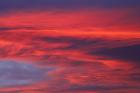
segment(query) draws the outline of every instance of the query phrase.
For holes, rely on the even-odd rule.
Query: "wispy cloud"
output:
[[[130,93],[138,93],[140,84],[139,83],[139,71],[140,61],[139,57],[140,37],[139,27],[140,23],[139,16],[139,1],[135,0],[116,0],[118,1],[112,0],[66,0],[27,0],[13,0],[15,1],[7,0],[0,0],[0,59],[5,61],[0,61],[0,81],[0,92],[5,93],[26,93],[74,93],[72,92],[81,93],[119,93],[123,92]],[[17,60],[15,61],[9,62],[10,59]]]

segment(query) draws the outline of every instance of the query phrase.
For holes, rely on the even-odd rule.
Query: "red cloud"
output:
[[[92,55],[88,54],[89,51],[97,51],[105,49],[109,49],[139,44],[140,41],[139,24],[136,19],[132,20],[128,20],[130,14],[133,14],[133,11],[123,10],[100,10],[91,9],[87,10],[65,11],[44,11],[24,12],[20,12],[10,13],[6,15],[0,16],[0,59],[9,58],[14,58],[31,59],[35,62],[39,62],[36,64],[45,68],[46,65],[55,66],[59,68],[55,71],[48,74],[52,76],[52,80],[33,86],[22,87],[20,91],[18,88],[13,88],[0,89],[0,91],[19,91],[22,93],[35,93],[37,90],[37,93],[58,93],[64,91],[64,93],[72,93],[74,92],[69,92],[70,88],[76,85],[91,86],[94,88],[97,87],[92,84],[107,85],[111,87],[113,85],[119,86],[120,85],[126,84],[134,90],[138,90],[132,87],[140,85],[133,80],[127,81],[132,73],[139,69],[133,63],[129,63],[125,60],[114,59],[110,59],[106,57],[94,54]],[[85,87],[84,93],[90,93],[91,91],[95,92],[105,91],[96,89],[94,91]],[[117,91],[129,91],[125,88],[121,87],[121,90]],[[81,93],[79,88],[75,93]],[[114,91],[110,89],[110,91],[107,91],[108,93]]]

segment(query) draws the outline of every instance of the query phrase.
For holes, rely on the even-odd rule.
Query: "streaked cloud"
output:
[[[139,57],[140,33],[139,6],[140,2],[137,0],[91,0],[22,0],[1,0],[0,3],[0,75],[0,93],[74,93],[72,92],[81,93],[137,93],[140,91],[139,87],[140,71]]]

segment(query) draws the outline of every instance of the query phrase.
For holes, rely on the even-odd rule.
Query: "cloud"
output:
[[[91,0],[66,0],[68,1],[62,0],[58,0],[60,1],[55,0],[51,1],[53,0],[39,0],[41,1],[35,0],[29,0],[31,1],[26,0],[22,1],[23,0],[13,0],[15,1],[7,0],[1,0],[0,3],[0,10],[3,11],[20,10],[31,10],[29,9],[33,10],[38,9],[38,10],[43,9],[41,10],[46,9],[69,9],[86,8],[94,8],[98,7],[107,8],[132,8],[139,7],[140,2],[137,0],[116,0],[118,1],[112,0],[105,0],[107,1],[101,0],[93,0],[95,1]]]
[[[42,69],[38,68],[35,66],[31,64],[19,62],[6,60],[5,62],[4,60],[2,61],[1,59],[0,64],[0,87],[7,87],[14,86],[25,85],[29,85],[34,83],[37,82],[41,81],[44,77],[44,71]]]
[[[77,85],[79,86],[75,85],[73,86],[69,89],[67,90],[70,91],[95,91],[100,90],[98,91],[104,92],[112,90],[118,90],[125,89],[123,90],[127,89],[131,89],[129,90],[134,89],[139,89],[140,87],[136,86],[132,86],[122,85],[115,85],[109,86],[99,85],[95,85],[83,86]]]
[[[138,65],[140,60],[139,56],[140,52],[139,54],[140,48],[139,50],[140,45],[138,44],[135,45],[130,46],[126,46],[122,47],[124,46],[121,47],[109,49],[104,49],[100,51],[95,53],[95,52],[92,54],[98,54],[111,58],[125,60],[132,62],[138,62]]]
[[[33,60],[29,62],[13,61],[5,60],[0,62],[0,88],[1,93],[8,92],[12,93],[13,91],[23,93],[34,93],[38,92],[43,93],[72,93],[76,91],[76,93],[92,93],[96,92],[111,93],[130,93],[137,93],[136,90],[138,90],[139,82],[139,57],[138,55],[140,38],[139,25],[139,1],[135,0],[67,0],[0,0],[0,5],[0,59],[16,59]]]
[[[0,27],[0,31],[7,31],[14,30],[12,31],[17,30],[38,30],[40,29],[32,26],[24,26],[12,27],[8,27],[2,26],[4,27]]]

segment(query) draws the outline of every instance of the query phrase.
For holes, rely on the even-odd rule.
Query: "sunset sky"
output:
[[[140,0],[0,0],[0,93],[140,93]]]

